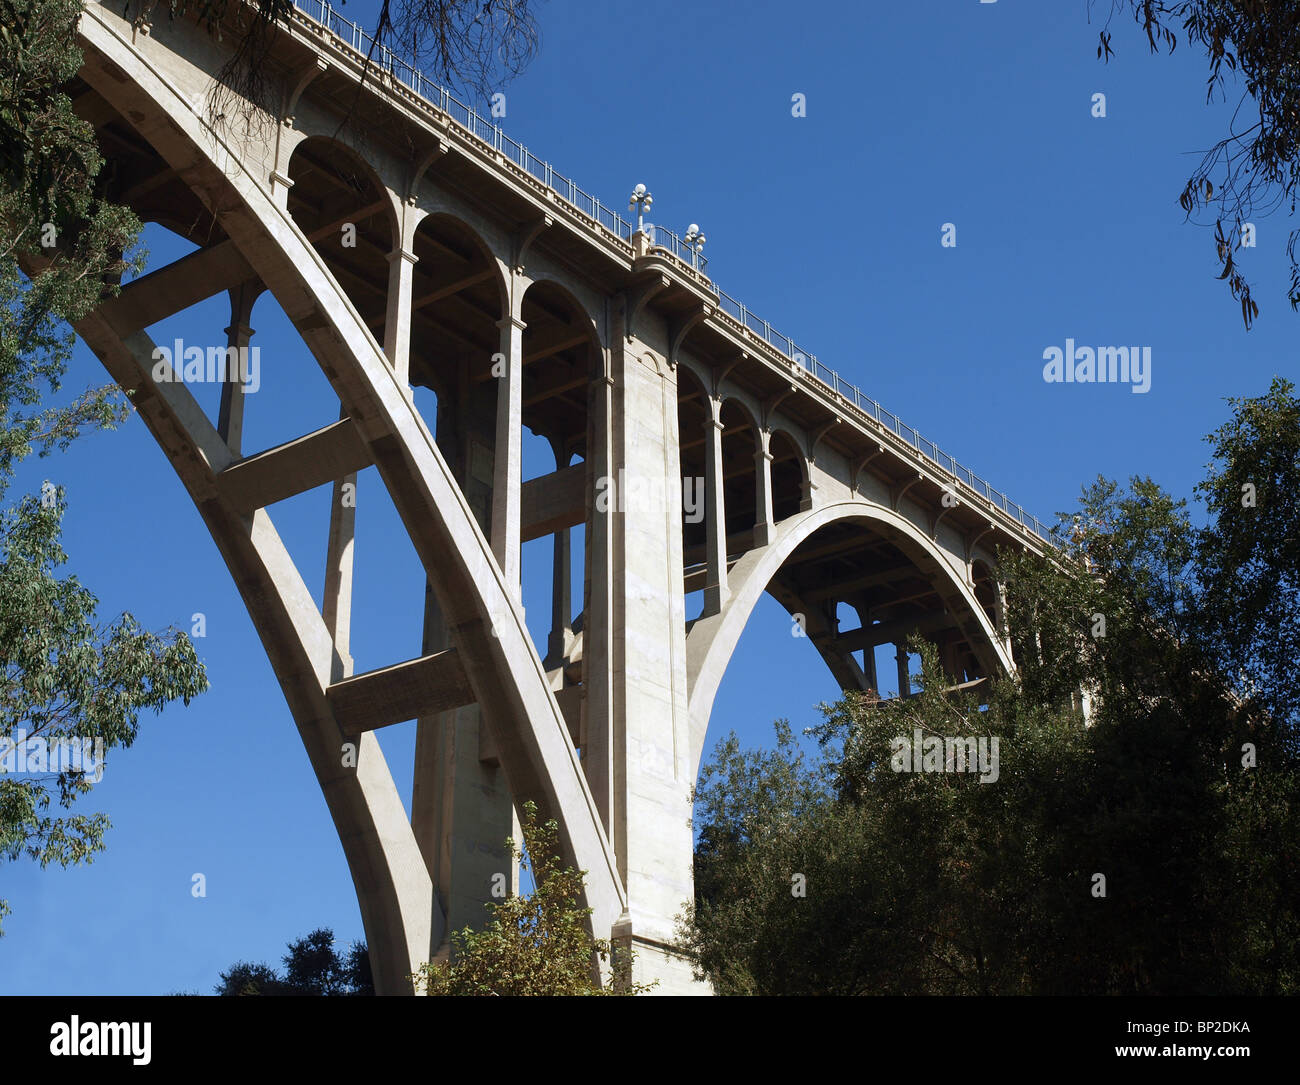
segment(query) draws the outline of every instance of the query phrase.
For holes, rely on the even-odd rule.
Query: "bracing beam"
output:
[[[350,419],[344,419],[323,428],[235,463],[217,475],[217,486],[233,505],[244,512],[249,512],[349,475],[369,465],[372,461],[369,451]]]
[[[451,648],[442,651],[342,680],[329,686],[325,693],[340,728],[346,733],[355,734],[476,703],[457,649]]]
[[[115,332],[123,337],[150,326],[255,276],[254,271],[231,240],[189,254],[124,286],[118,296],[105,302],[100,311]]]

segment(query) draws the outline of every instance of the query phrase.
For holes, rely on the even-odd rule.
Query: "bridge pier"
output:
[[[593,520],[588,620],[583,633],[592,654],[583,661],[588,691],[584,764],[594,793],[610,796],[608,828],[630,907],[614,928],[615,944],[634,953],[633,977],[638,980],[658,979],[661,993],[707,993],[707,987],[692,980],[688,964],[669,949],[676,939],[675,919],[692,896],[693,841],[690,824],[694,767],[689,758],[681,499],[676,377],[641,340],[627,336],[622,319],[615,322],[609,350],[608,419],[595,418],[598,464],[617,464],[628,491]],[[710,577],[726,562],[710,547]],[[593,691],[608,688],[608,701],[593,697]],[[716,451],[721,432],[709,421]],[[605,773],[612,772],[612,786],[606,788]]]

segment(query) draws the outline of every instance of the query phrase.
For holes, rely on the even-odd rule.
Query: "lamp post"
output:
[[[636,207],[637,211],[637,231],[644,233],[644,214],[651,208],[653,201],[653,197],[644,184],[637,184],[632,191],[629,202],[629,209]]]
[[[692,265],[694,270],[698,271],[698,263],[700,251],[707,240],[697,224],[691,223],[688,228],[683,240],[692,253]]]

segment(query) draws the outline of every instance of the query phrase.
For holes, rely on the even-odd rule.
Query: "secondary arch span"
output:
[[[697,620],[687,635],[691,761],[697,775],[705,744],[710,715],[723,675],[758,600],[799,546],[818,532],[834,524],[859,522],[865,532],[895,545],[933,585],[956,623],[968,638],[987,673],[1009,672],[1013,666],[974,592],[936,543],[911,521],[898,513],[862,499],[834,503],[801,513],[780,523],[773,543],[747,551],[731,569],[731,597],[719,613]]]

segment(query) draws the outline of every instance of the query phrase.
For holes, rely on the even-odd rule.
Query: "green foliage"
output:
[[[541,38],[533,12],[535,0],[382,0],[368,32],[372,40],[444,83],[487,99],[522,71],[535,55]],[[219,74],[220,93],[208,103],[216,115],[228,119],[232,110],[246,121],[253,119],[243,106],[250,101],[265,110],[275,110],[278,84],[268,78],[265,70],[277,27],[288,23],[295,8],[290,0],[167,0],[168,17],[192,17],[214,37],[234,41],[234,55]],[[125,13],[132,19],[155,17],[153,0],[126,0]],[[368,50],[367,63],[380,64],[383,56],[373,48]]]
[[[140,257],[123,257],[134,243],[140,226],[130,213],[100,200],[96,181],[103,162],[91,126],[77,117],[63,87],[81,65],[74,32],[81,10],[78,0],[0,0],[0,223],[4,240],[0,245],[0,498],[7,492],[17,464],[35,451],[43,456],[62,448],[88,429],[111,428],[129,415],[117,388],[90,389],[67,406],[39,408],[43,399],[59,389],[75,341],[71,326],[115,290],[124,272],[140,267]],[[59,542],[65,498],[52,486],[40,499],[30,495],[0,512],[0,749],[11,749],[18,730],[28,739],[102,741],[104,751],[133,744],[141,711],[188,699],[207,688],[206,675],[187,636],[174,630],[161,635],[142,630],[128,613],[105,625],[96,619],[97,599],[75,578],[55,575],[67,558]],[[103,814],[55,816],[48,813],[53,796],[65,810],[93,787],[86,773],[60,764],[57,772],[0,776],[0,862],[26,856],[42,864],[87,862],[103,847],[108,821]],[[9,912],[0,900],[0,919]]]
[[[1260,705],[1274,721],[1293,736],[1300,732],[1300,701],[1295,673],[1300,654],[1300,480],[1300,401],[1291,382],[1276,377],[1265,396],[1232,400],[1234,417],[1208,438],[1214,457],[1206,480],[1198,488],[1209,506],[1210,522],[1199,538],[1198,575],[1204,598],[1206,651],[1221,655],[1231,674],[1248,676],[1249,682],[1238,691]]]
[[[696,901],[683,917],[680,940],[698,968],[722,993],[1300,994],[1300,871],[1293,842],[1300,829],[1300,759],[1296,758],[1294,696],[1284,662],[1295,660],[1298,512],[1295,481],[1298,405],[1283,382],[1262,399],[1238,401],[1233,420],[1212,438],[1217,456],[1209,477],[1212,523],[1196,530],[1183,505],[1143,478],[1124,490],[1103,479],[1084,490],[1079,513],[1062,521],[1063,559],[1004,553],[1000,568],[1019,669],[990,687],[985,704],[951,686],[930,643],[912,640],[923,666],[916,695],[886,702],[858,694],[826,707],[819,760],[810,763],[782,725],[775,751],[745,754],[731,737],[719,745],[697,787]],[[919,732],[924,737],[999,739],[998,778],[982,783],[977,773],[896,771],[894,740]],[[1269,505],[1242,509],[1240,480],[1258,479]],[[806,875],[806,897],[791,892],[795,873]],[[1089,721],[1081,715],[1081,691],[1091,698]]]
[[[220,996],[266,995],[271,996],[349,996],[374,994],[366,943],[353,942],[345,956],[336,952],[333,931],[329,928],[320,928],[289,944],[287,953],[282,959],[285,971],[283,975],[264,963],[238,962],[220,974],[220,983],[213,989]]]
[[[1300,180],[1300,79],[1296,77],[1295,58],[1300,52],[1300,0],[1277,0],[1225,3],[1220,0],[1110,0],[1110,14],[1128,11],[1141,29],[1152,52],[1176,50],[1179,34],[1205,54],[1209,74],[1206,83],[1207,102],[1217,94],[1226,99],[1228,77],[1235,78],[1252,102],[1247,112],[1255,119],[1251,126],[1235,129],[1208,150],[1180,193],[1180,203],[1189,216],[1214,207],[1214,238],[1217,261],[1233,298],[1238,301],[1247,330],[1259,311],[1236,259],[1242,245],[1242,225],[1250,216],[1267,214],[1281,205],[1293,210]],[[1293,230],[1287,243],[1292,275],[1288,298],[1293,309],[1300,308],[1300,262],[1295,251],[1300,231]],[[1100,33],[1097,56],[1108,61],[1114,53],[1109,17]]]
[[[527,854],[512,840],[506,841],[511,857],[533,871],[535,890],[530,896],[513,896],[498,904],[487,904],[490,920],[480,932],[468,927],[450,934],[451,960],[428,962],[412,977],[418,993],[434,995],[492,995],[496,996],[637,994],[654,986],[634,983],[623,973],[616,984],[612,973],[603,987],[599,982],[599,964],[611,960],[610,942],[592,937],[588,928],[591,909],[580,906],[584,873],[562,864],[555,820],[538,825],[536,805],[526,801],[521,810],[521,826]]]
[[[139,223],[130,212],[98,199],[96,180],[103,163],[91,125],[76,116],[63,86],[77,71],[82,59],[75,45],[75,26],[81,10],[78,0],[0,0],[0,72],[0,234],[5,240],[0,243],[0,496],[11,479],[15,465],[37,448],[44,454],[65,446],[86,428],[109,428],[127,418],[128,408],[115,387],[89,390],[69,406],[30,412],[49,392],[58,392],[75,339],[71,326],[98,304],[105,293],[114,294],[122,275],[141,266],[142,256],[123,257],[138,237]],[[23,266],[40,273],[29,279]]]

